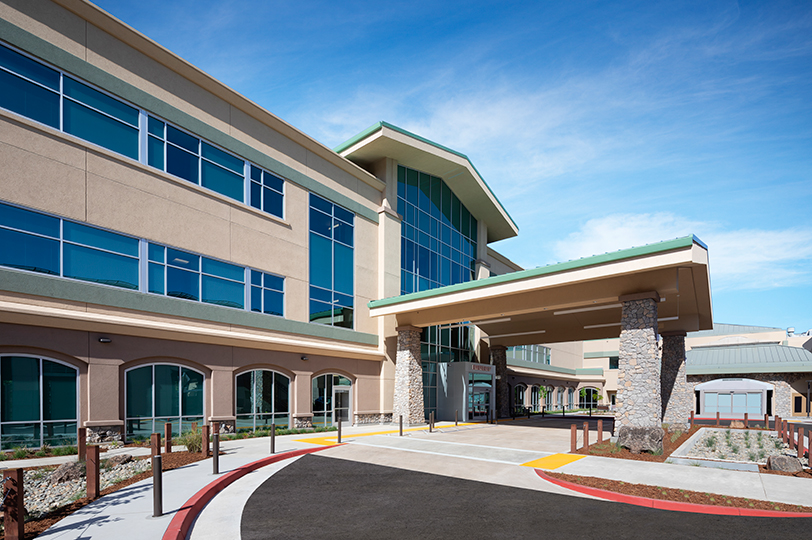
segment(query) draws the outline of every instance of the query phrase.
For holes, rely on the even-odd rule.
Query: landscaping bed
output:
[[[642,452],[635,454],[625,448],[620,447],[614,443],[608,441],[591,445],[588,450],[581,448],[576,451],[577,454],[590,455],[642,461],[657,462],[663,462],[691,436],[699,430],[702,426],[696,426],[688,431],[675,430],[677,431],[666,431],[663,441],[663,452],[660,454],[654,454],[647,452]]]
[[[736,508],[790,512],[812,513],[812,507],[795,505],[758,500],[685,490],[629,483],[605,479],[572,475],[556,472],[544,471],[550,477],[585,486],[627,495],[661,500]]]
[[[90,498],[84,497],[38,518],[25,521],[25,538],[31,540],[62,519],[92,502]],[[162,453],[162,471],[169,471],[204,459],[203,453],[173,452],[168,454]],[[106,495],[145,479],[152,478],[151,468],[144,472],[137,474],[101,490],[101,496]],[[25,470],[42,470],[45,468],[28,468]],[[4,534],[0,533],[0,538],[4,538]],[[141,459],[150,459],[146,457]]]

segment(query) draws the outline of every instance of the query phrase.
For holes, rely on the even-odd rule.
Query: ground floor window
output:
[[[557,406],[558,410],[563,410],[565,401],[566,389],[563,387],[559,387],[557,390]]]
[[[268,370],[253,370],[236,376],[236,426],[238,430],[246,430],[269,429],[271,424],[287,429],[290,425],[290,414],[289,397],[290,379],[281,373]]]
[[[582,388],[580,391],[580,395],[579,408],[585,408],[592,409],[597,407],[598,403],[598,391],[593,388]]]
[[[313,416],[313,425],[325,427],[331,426],[337,423],[339,419],[345,424],[350,422],[351,406],[351,390],[352,384],[349,378],[335,374],[328,374],[316,377],[312,380]]]
[[[727,393],[705,392],[705,405],[704,409],[705,413],[714,414],[718,413],[741,414],[747,413],[756,416],[761,416],[762,392],[746,393]]]
[[[437,362],[423,360],[422,364],[423,390],[424,412],[426,420],[428,420],[430,413],[434,412],[436,418],[437,410],[437,388],[438,366]],[[423,343],[423,347],[427,346]]]
[[[568,390],[567,407],[569,409],[574,409],[575,407],[575,402],[574,398],[575,392],[574,388],[569,388]]]
[[[38,357],[16,356],[1,356],[0,361],[0,436],[0,446],[3,450],[18,447],[38,447],[44,444],[55,446],[76,444],[78,423],[77,391],[78,369],[63,363]]]
[[[553,409],[554,397],[554,388],[549,386],[545,388],[545,407],[548,411]]]
[[[516,385],[514,388],[514,408],[520,408],[524,407],[525,399],[525,393],[526,387],[523,385]]]
[[[537,386],[533,386],[531,389],[531,406],[533,411],[535,412],[539,411],[540,401],[540,388]]]
[[[154,364],[131,369],[125,373],[126,411],[125,425],[127,438],[147,438],[154,432],[163,433],[166,421],[172,423],[172,432],[174,436],[190,429],[192,423],[202,424],[204,419],[204,398],[203,393],[204,375],[196,370],[176,365],[162,364]]]

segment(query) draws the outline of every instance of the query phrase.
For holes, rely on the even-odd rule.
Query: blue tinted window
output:
[[[272,189],[281,193],[283,191],[284,181],[280,178],[265,171],[264,176],[264,185]]]
[[[55,238],[59,238],[59,219],[54,217],[0,203],[0,225],[23,230]]]
[[[281,291],[283,290],[284,278],[270,274],[264,274],[264,286],[267,288]]]
[[[263,313],[269,314],[283,316],[284,312],[284,302],[283,295],[281,292],[270,290],[264,290],[264,300]]]
[[[138,110],[68,77],[65,77],[63,83],[63,90],[64,94],[90,107],[94,108],[131,125],[137,127],[139,114]]]
[[[0,265],[49,274],[59,275],[60,269],[59,242],[56,240],[0,228]]]
[[[138,247],[139,243],[137,239],[72,222],[65,221],[63,226],[64,230],[64,239],[69,241],[83,244],[136,257],[138,256],[139,251]]]
[[[165,137],[164,130],[165,124],[161,121],[154,118],[150,116],[148,119],[148,132],[162,139]]]
[[[310,239],[310,284],[332,290],[332,242],[311,232]]]
[[[137,160],[138,156],[138,130],[90,109],[80,104],[65,99],[63,106],[63,127],[64,131],[103,147]]]
[[[148,164],[153,167],[163,170],[164,168],[164,142],[151,136],[149,136],[147,140],[147,150]]]
[[[138,289],[138,275],[139,265],[137,259],[72,244],[64,244],[63,248],[64,252],[63,275],[72,278],[111,285],[131,289]]]
[[[262,285],[263,275],[261,272],[255,270],[251,270],[251,284],[254,285],[260,286]]]
[[[251,182],[250,185],[250,205],[258,209],[262,209],[262,187],[259,183]]]
[[[354,214],[311,193],[310,224],[310,321],[319,323],[352,328],[353,322],[354,264],[352,243]]]
[[[318,196],[311,193],[310,196],[310,203],[311,207],[316,208],[324,212],[329,215],[332,215],[333,204]]]
[[[4,46],[0,45],[0,65],[9,70],[57,91],[58,91],[60,74],[56,71],[47,67]]]
[[[171,265],[193,270],[198,271],[200,267],[199,264],[200,256],[171,248],[167,248],[167,263]]]
[[[0,86],[3,90],[0,94],[0,106],[21,115],[55,128],[59,128],[59,95],[16,76],[0,70]]]
[[[203,257],[202,260],[202,271],[205,273],[230,279],[242,282],[244,279],[244,269],[238,266]]]
[[[203,141],[202,146],[202,156],[241,175],[244,173],[244,161],[221,150]]]
[[[192,300],[200,300],[199,283],[199,274],[195,272],[175,268],[170,266],[166,270],[166,294],[170,296]]]
[[[167,125],[167,139],[168,141],[197,155],[199,151],[199,140],[196,138],[170,125]]]
[[[283,216],[283,196],[282,194],[267,188],[263,188],[263,197],[264,197],[262,210],[268,213],[281,217]],[[257,184],[252,184],[252,186]]]
[[[238,283],[210,276],[202,275],[202,293],[201,300],[204,302],[242,309],[244,306],[244,287],[243,283]]]
[[[335,251],[334,270],[334,289],[338,292],[353,295],[353,253],[351,248],[336,243],[334,246]]]
[[[166,150],[166,171],[173,175],[181,177],[194,183],[199,183],[199,173],[198,169],[199,159],[197,156],[171,145],[167,145]]]
[[[244,180],[243,176],[234,173],[205,161],[201,163],[202,175],[202,185],[207,188],[237,200],[242,201],[244,198]]]
[[[164,275],[164,264],[149,263],[148,270],[148,288],[149,292],[159,294],[165,294]]]
[[[334,239],[339,242],[340,242],[349,246],[353,246],[353,227],[341,221],[334,220],[333,229]]]
[[[259,183],[261,182],[262,178],[262,169],[259,168],[251,164],[250,169],[250,179]]]
[[[148,257],[150,261],[153,261],[163,263],[165,258],[165,247],[157,244],[150,243],[148,247]]]
[[[311,232],[316,232],[328,238],[332,238],[332,217],[312,208],[310,210],[310,228]]]

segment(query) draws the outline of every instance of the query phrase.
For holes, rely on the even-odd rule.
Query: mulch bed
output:
[[[59,521],[94,501],[88,498],[83,498],[60,508],[43,517],[25,522],[25,539],[33,539]],[[162,453],[162,471],[169,471],[205,459],[202,453],[174,452],[168,454]],[[150,470],[113,485],[101,491],[101,495],[104,496],[135,483],[152,477],[152,471]],[[4,534],[0,533],[0,538],[4,538]],[[150,459],[148,457],[139,459]]]
[[[600,478],[586,477],[554,472],[544,471],[547,475],[562,480],[589,487],[601,489],[627,495],[663,500],[708,505],[754,509],[793,512],[812,513],[812,507],[808,507],[721,495],[638,484],[627,483]]]
[[[666,432],[663,442],[664,449],[662,454],[657,455],[646,452],[635,454],[625,448],[618,449],[617,446],[608,441],[601,443],[591,445],[588,451],[583,448],[578,449],[575,453],[586,455],[590,455],[642,461],[657,462],[663,462],[692,435],[703,426],[694,426],[690,431],[683,432],[677,437],[676,433]]]

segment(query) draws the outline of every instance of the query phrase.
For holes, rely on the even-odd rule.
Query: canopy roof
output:
[[[334,149],[337,153],[353,162],[363,166],[368,166],[384,158],[391,158],[401,164],[442,178],[465,206],[477,219],[486,222],[488,229],[488,242],[493,242],[518,235],[517,226],[466,155],[446,147],[385,122],[379,122]]]
[[[468,321],[476,325],[489,336],[490,345],[508,346],[610,338],[620,336],[621,301],[647,297],[658,299],[658,326],[661,333],[705,330],[713,328],[707,247],[695,235],[683,238],[430,290],[369,302],[370,316],[396,315],[398,325],[427,326]]]

